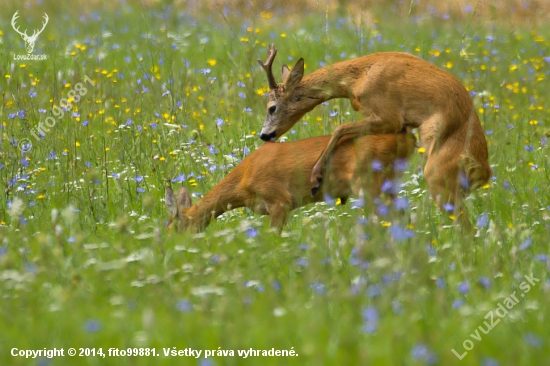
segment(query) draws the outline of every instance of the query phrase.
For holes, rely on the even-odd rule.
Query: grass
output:
[[[264,364],[419,365],[542,365],[549,358],[549,252],[548,145],[550,104],[547,100],[550,34],[546,28],[473,22],[459,17],[447,19],[426,12],[422,18],[373,9],[372,25],[347,10],[303,13],[299,22],[276,5],[253,16],[244,8],[213,6],[211,12],[186,2],[175,7],[159,3],[140,6],[127,2],[104,10],[95,3],[67,6],[43,3],[21,11],[21,29],[39,24],[44,11],[51,20],[36,42],[35,53],[49,56],[46,61],[14,61],[13,54],[26,54],[22,38],[12,30],[7,17],[18,9],[8,6],[2,21],[0,71],[1,110],[0,177],[5,192],[0,197],[0,345],[0,364],[10,365],[114,364],[119,365],[179,364],[204,365]],[[202,235],[167,235],[164,229],[168,215],[163,202],[165,179],[187,185],[197,198],[215,185],[239,160],[262,143],[257,136],[265,115],[267,81],[256,61],[273,41],[279,50],[274,70],[305,57],[307,74],[322,65],[368,53],[394,50],[411,52],[455,74],[471,92],[486,133],[495,178],[468,200],[469,214],[480,230],[475,241],[466,240],[435,207],[420,173],[421,152],[412,158],[400,194],[410,203],[404,216],[391,207],[386,217],[346,206],[314,205],[295,212],[281,237],[268,230],[268,219],[238,209],[216,220]],[[307,114],[285,137],[290,141],[332,132],[337,125],[360,118],[345,100],[333,100]],[[56,348],[103,348],[155,347],[159,357],[76,357],[27,359],[11,356],[11,350]],[[514,291],[519,301],[488,334],[475,331]],[[164,357],[163,348],[234,351],[235,357]],[[270,350],[295,350],[296,357],[238,357],[237,350]],[[56,123],[37,141],[31,134],[50,115]],[[525,274],[541,279],[524,292]],[[70,108],[59,109],[61,100],[77,93]],[[27,137],[33,146],[26,154],[17,145]],[[460,361],[451,350],[463,355],[470,343],[474,346]]]

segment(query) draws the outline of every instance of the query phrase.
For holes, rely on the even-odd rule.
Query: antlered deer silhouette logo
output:
[[[17,10],[12,17],[11,24],[14,30],[21,35],[26,45],[26,49],[28,54],[32,53],[35,45],[38,35],[43,31],[47,24],[49,19],[47,14],[45,12],[44,17],[45,21],[43,22],[42,29],[38,30],[34,30],[33,34],[30,37],[27,33],[27,29],[23,32],[19,31],[19,27],[16,25],[16,21],[19,16]]]

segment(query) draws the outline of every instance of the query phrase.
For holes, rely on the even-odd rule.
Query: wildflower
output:
[[[246,236],[250,238],[254,238],[258,236],[259,234],[259,233],[255,228],[249,227],[246,232]]]
[[[185,181],[186,179],[186,177],[184,173],[183,173],[179,175],[170,181],[173,183],[178,182],[180,182],[180,183]]]
[[[219,118],[218,117],[215,121],[217,126],[220,127],[222,126],[224,122],[223,119]]]
[[[134,178],[134,180],[138,183],[139,183],[143,182],[143,176],[137,175]]]
[[[454,301],[452,305],[453,308],[456,309],[460,308],[464,303],[464,300],[462,299],[458,299]]]
[[[335,204],[335,199],[328,193],[324,193],[324,201],[331,207],[333,207]]]
[[[530,332],[526,334],[525,334],[523,338],[526,344],[539,349],[542,347],[543,342],[541,338],[537,335],[534,333]]]
[[[485,212],[484,211],[477,219],[476,224],[478,228],[483,228],[487,227],[488,223],[488,214]]]
[[[299,257],[296,261],[296,265],[300,267],[304,267],[308,266],[309,262],[308,258],[304,257]]]
[[[429,350],[427,346],[419,343],[414,346],[411,350],[411,355],[414,360],[418,361],[422,361],[428,364],[434,364],[438,362],[437,358],[434,353],[430,350]]]
[[[362,311],[362,317],[364,322],[362,330],[366,333],[373,333],[377,329],[379,322],[379,314],[376,308],[372,306],[369,306]]]
[[[483,357],[481,361],[481,366],[499,366],[499,362],[495,359],[490,357]]]
[[[445,203],[443,206],[443,208],[446,212],[451,213],[454,211],[454,205],[451,203]]]
[[[397,197],[393,199],[393,204],[396,209],[404,211],[408,209],[409,208],[409,204],[407,198],[403,197]]]
[[[394,170],[397,172],[403,172],[407,169],[408,165],[408,161],[407,159],[399,158],[401,159],[397,159],[394,164]]]
[[[91,319],[87,321],[86,321],[84,325],[84,328],[86,332],[91,333],[95,333],[101,330],[101,324],[99,320],[95,319]]]
[[[446,286],[445,282],[442,277],[437,277],[436,280],[436,284],[440,289],[444,289]]]
[[[246,96],[243,92],[239,92],[239,94],[238,94],[240,98],[245,99],[246,97]]]
[[[526,249],[531,246],[531,245],[533,241],[531,237],[529,237],[523,241],[520,245],[518,249],[521,251]]]
[[[465,294],[469,293],[470,289],[470,286],[468,281],[465,281],[461,283],[457,286],[458,291],[463,294]]]
[[[326,293],[326,289],[325,285],[321,282],[319,281],[315,281],[317,282],[310,283],[310,288],[314,290],[317,294],[322,295],[323,295]]]
[[[372,170],[376,172],[377,171],[382,171],[383,169],[383,164],[378,159],[374,159],[371,164],[371,166]]]
[[[30,98],[35,98],[37,94],[36,92],[30,92],[29,95]]]
[[[337,116],[339,112],[336,110],[329,112],[329,116],[332,117],[336,116],[336,114]]]
[[[485,276],[481,276],[478,281],[484,288],[488,289],[491,285],[492,284],[490,280],[490,279]]]
[[[400,242],[413,237],[415,233],[411,230],[403,227],[397,224],[396,224],[389,226],[389,230],[392,237],[395,241]]]

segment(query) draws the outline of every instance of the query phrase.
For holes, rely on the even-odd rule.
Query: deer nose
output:
[[[274,141],[274,140],[276,137],[276,132],[273,132],[269,134],[262,133],[260,134],[260,138],[264,141]]]

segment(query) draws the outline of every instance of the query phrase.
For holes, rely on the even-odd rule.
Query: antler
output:
[[[22,36],[24,37],[28,37],[27,33],[26,35],[26,29],[24,33],[20,31],[19,32],[19,27],[16,26],[16,21],[19,16],[18,15],[18,11],[16,11],[13,16],[12,19],[11,24],[14,30]]]
[[[45,13],[43,17],[46,20],[43,23],[42,29],[39,31],[35,31],[36,35],[40,34],[45,28],[48,23],[49,19],[48,15]]]
[[[274,46],[274,44],[272,44],[268,46],[268,54],[266,62],[264,63],[259,59],[258,58],[258,62],[262,67],[266,73],[267,74],[268,82],[270,89],[275,89],[277,85],[277,84],[273,75],[272,69],[272,65],[277,52],[277,51]]]

